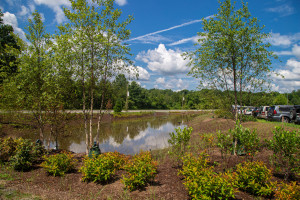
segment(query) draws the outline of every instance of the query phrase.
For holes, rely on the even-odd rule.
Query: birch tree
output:
[[[113,76],[117,69],[126,67],[126,64],[128,60],[125,55],[129,53],[129,48],[121,42],[129,38],[130,31],[125,28],[131,22],[132,18],[131,16],[123,22],[118,21],[122,11],[113,8],[114,2],[113,0],[93,0],[90,4],[85,0],[70,0],[73,9],[64,9],[65,16],[71,21],[66,25],[67,29],[64,31],[73,36],[70,39],[74,45],[70,48],[77,53],[75,54],[76,65],[81,67],[79,75],[81,76],[83,88],[83,111],[85,114],[85,85],[89,85],[90,108],[89,117],[89,135],[88,135],[86,126],[85,126],[87,151],[88,153],[88,146],[92,146],[93,142],[93,126],[94,92],[96,80],[104,84],[100,101],[101,102],[98,120],[98,129],[97,133],[99,134],[100,124],[103,115],[104,101],[106,92],[105,87],[107,80]],[[86,125],[87,118],[85,116],[85,125]]]
[[[51,60],[50,62],[51,54],[50,48],[51,46],[50,35],[45,31],[45,27],[42,21],[41,15],[36,11],[32,14],[33,18],[28,19],[29,24],[26,29],[29,33],[25,35],[27,39],[30,43],[27,47],[22,53],[20,61],[20,71],[16,79],[16,83],[18,90],[18,97],[17,101],[21,104],[23,108],[31,111],[34,117],[37,122],[39,129],[40,138],[43,142],[44,136],[44,126],[46,122],[43,113],[45,110],[47,105],[46,104],[47,97],[45,92],[47,85],[45,79],[49,73],[49,69],[51,69]]]
[[[272,59],[277,57],[268,49],[271,45],[264,40],[270,36],[262,31],[264,27],[259,24],[259,20],[250,14],[247,3],[241,2],[241,8],[236,9],[235,3],[232,3],[231,0],[219,1],[220,6],[216,15],[209,19],[203,19],[203,32],[198,33],[200,38],[197,43],[198,47],[195,51],[192,51],[185,54],[185,58],[190,60],[189,64],[191,68],[189,74],[200,80],[200,86],[228,91],[234,91],[234,104],[236,108],[239,100],[242,105],[242,97],[243,91],[254,91],[263,90],[271,81],[270,77],[272,70]],[[235,119],[237,119],[237,108],[236,110]]]

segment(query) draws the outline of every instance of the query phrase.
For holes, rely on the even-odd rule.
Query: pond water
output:
[[[198,115],[192,114],[194,115],[172,115],[156,117],[155,116],[151,117],[117,121],[109,123],[103,123],[99,137],[99,141],[101,152],[117,151],[126,154],[133,154],[138,153],[142,150],[151,150],[164,148],[168,146],[169,133],[174,132],[176,127],[180,127],[182,128],[192,119]],[[85,141],[84,127],[80,125],[79,127],[69,127],[66,136],[58,138],[58,144],[60,149],[64,149],[72,151],[76,153],[84,153],[86,148]],[[55,148],[55,142],[48,137],[48,141],[45,141],[45,145],[51,148]],[[93,136],[96,141],[96,124],[93,131],[95,134]]]

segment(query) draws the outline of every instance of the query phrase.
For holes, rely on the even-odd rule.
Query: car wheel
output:
[[[290,118],[291,120],[295,120],[296,116],[296,112],[297,111],[294,110],[290,111]]]
[[[288,117],[282,117],[282,122],[286,123],[290,123],[288,122],[290,121]]]

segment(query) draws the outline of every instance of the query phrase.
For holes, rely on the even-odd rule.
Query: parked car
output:
[[[271,121],[282,121],[288,123],[291,121],[290,114],[290,112],[293,107],[294,106],[288,105],[275,105],[270,107],[269,110],[267,114],[267,119]]]
[[[248,107],[246,107],[243,113],[243,114],[248,115],[252,115],[252,110],[253,112],[254,107],[250,106]]]
[[[252,116],[257,117],[258,117],[258,116],[261,111],[261,107],[255,107],[252,112]]]
[[[290,119],[294,121],[296,122],[294,123],[300,123],[300,105],[294,105],[290,111]]]
[[[261,106],[260,109],[260,113],[258,114],[258,118],[268,119],[267,118],[267,114],[270,107],[268,106]]]

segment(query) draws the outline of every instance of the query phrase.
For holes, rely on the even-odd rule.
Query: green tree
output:
[[[269,35],[262,32],[264,26],[260,26],[257,18],[251,17],[247,4],[243,2],[241,8],[237,10],[235,8],[235,3],[232,4],[231,0],[226,0],[221,2],[217,13],[213,18],[203,19],[203,32],[197,34],[201,37],[198,41],[199,47],[194,51],[184,54],[185,58],[190,60],[189,64],[191,67],[189,74],[200,80],[200,86],[205,87],[219,89],[225,91],[228,97],[230,97],[229,91],[234,91],[234,104],[242,104],[242,97],[243,91],[255,91],[262,88],[269,79],[269,75],[271,70],[271,59],[275,57],[273,53],[267,50],[270,45],[264,41]],[[237,112],[236,117],[237,120]]]
[[[0,11],[0,84],[2,84],[4,79],[5,79],[13,74],[17,73],[18,65],[17,58],[20,53],[21,48],[20,43],[19,44],[20,40],[13,32],[13,27],[10,25],[4,24],[2,19],[3,15],[1,8]]]
[[[274,98],[273,103],[275,105],[286,105],[287,103],[287,99],[285,95],[283,94],[279,94]]]
[[[20,60],[20,70],[17,76],[16,75],[15,83],[18,90],[16,94],[16,104],[20,106],[24,109],[29,110],[33,113],[35,119],[38,125],[40,134],[40,139],[43,140],[44,138],[44,126],[46,122],[44,113],[42,112],[46,110],[48,97],[46,91],[48,86],[49,86],[46,82],[46,78],[49,74],[52,67],[51,64],[51,53],[50,49],[51,45],[50,37],[48,33],[46,33],[45,28],[43,24],[41,15],[36,11],[32,14],[32,18],[28,20],[29,24],[26,28],[29,33],[25,35],[27,39],[30,43],[22,53]]]
[[[80,70],[78,70],[82,81],[82,86],[83,90],[89,85],[90,113],[89,117],[90,121],[89,132],[89,136],[86,135],[87,146],[93,144],[92,127],[93,111],[95,104],[95,88],[98,82],[101,89],[100,100],[100,108],[98,122],[97,135],[98,135],[103,114],[103,111],[108,103],[105,102],[107,90],[108,80],[119,71],[125,70],[129,71],[127,67],[128,59],[126,57],[130,49],[122,41],[129,39],[130,31],[125,27],[131,22],[132,18],[131,15],[123,21],[120,20],[121,10],[114,8],[114,0],[92,0],[92,2],[88,2],[85,0],[70,0],[72,5],[72,9],[64,9],[65,15],[71,21],[67,25],[66,23],[64,32],[68,34],[68,40],[72,40],[73,47],[69,47],[73,50],[75,45],[76,52],[74,56]],[[85,90],[83,92],[83,102],[85,102]]]

